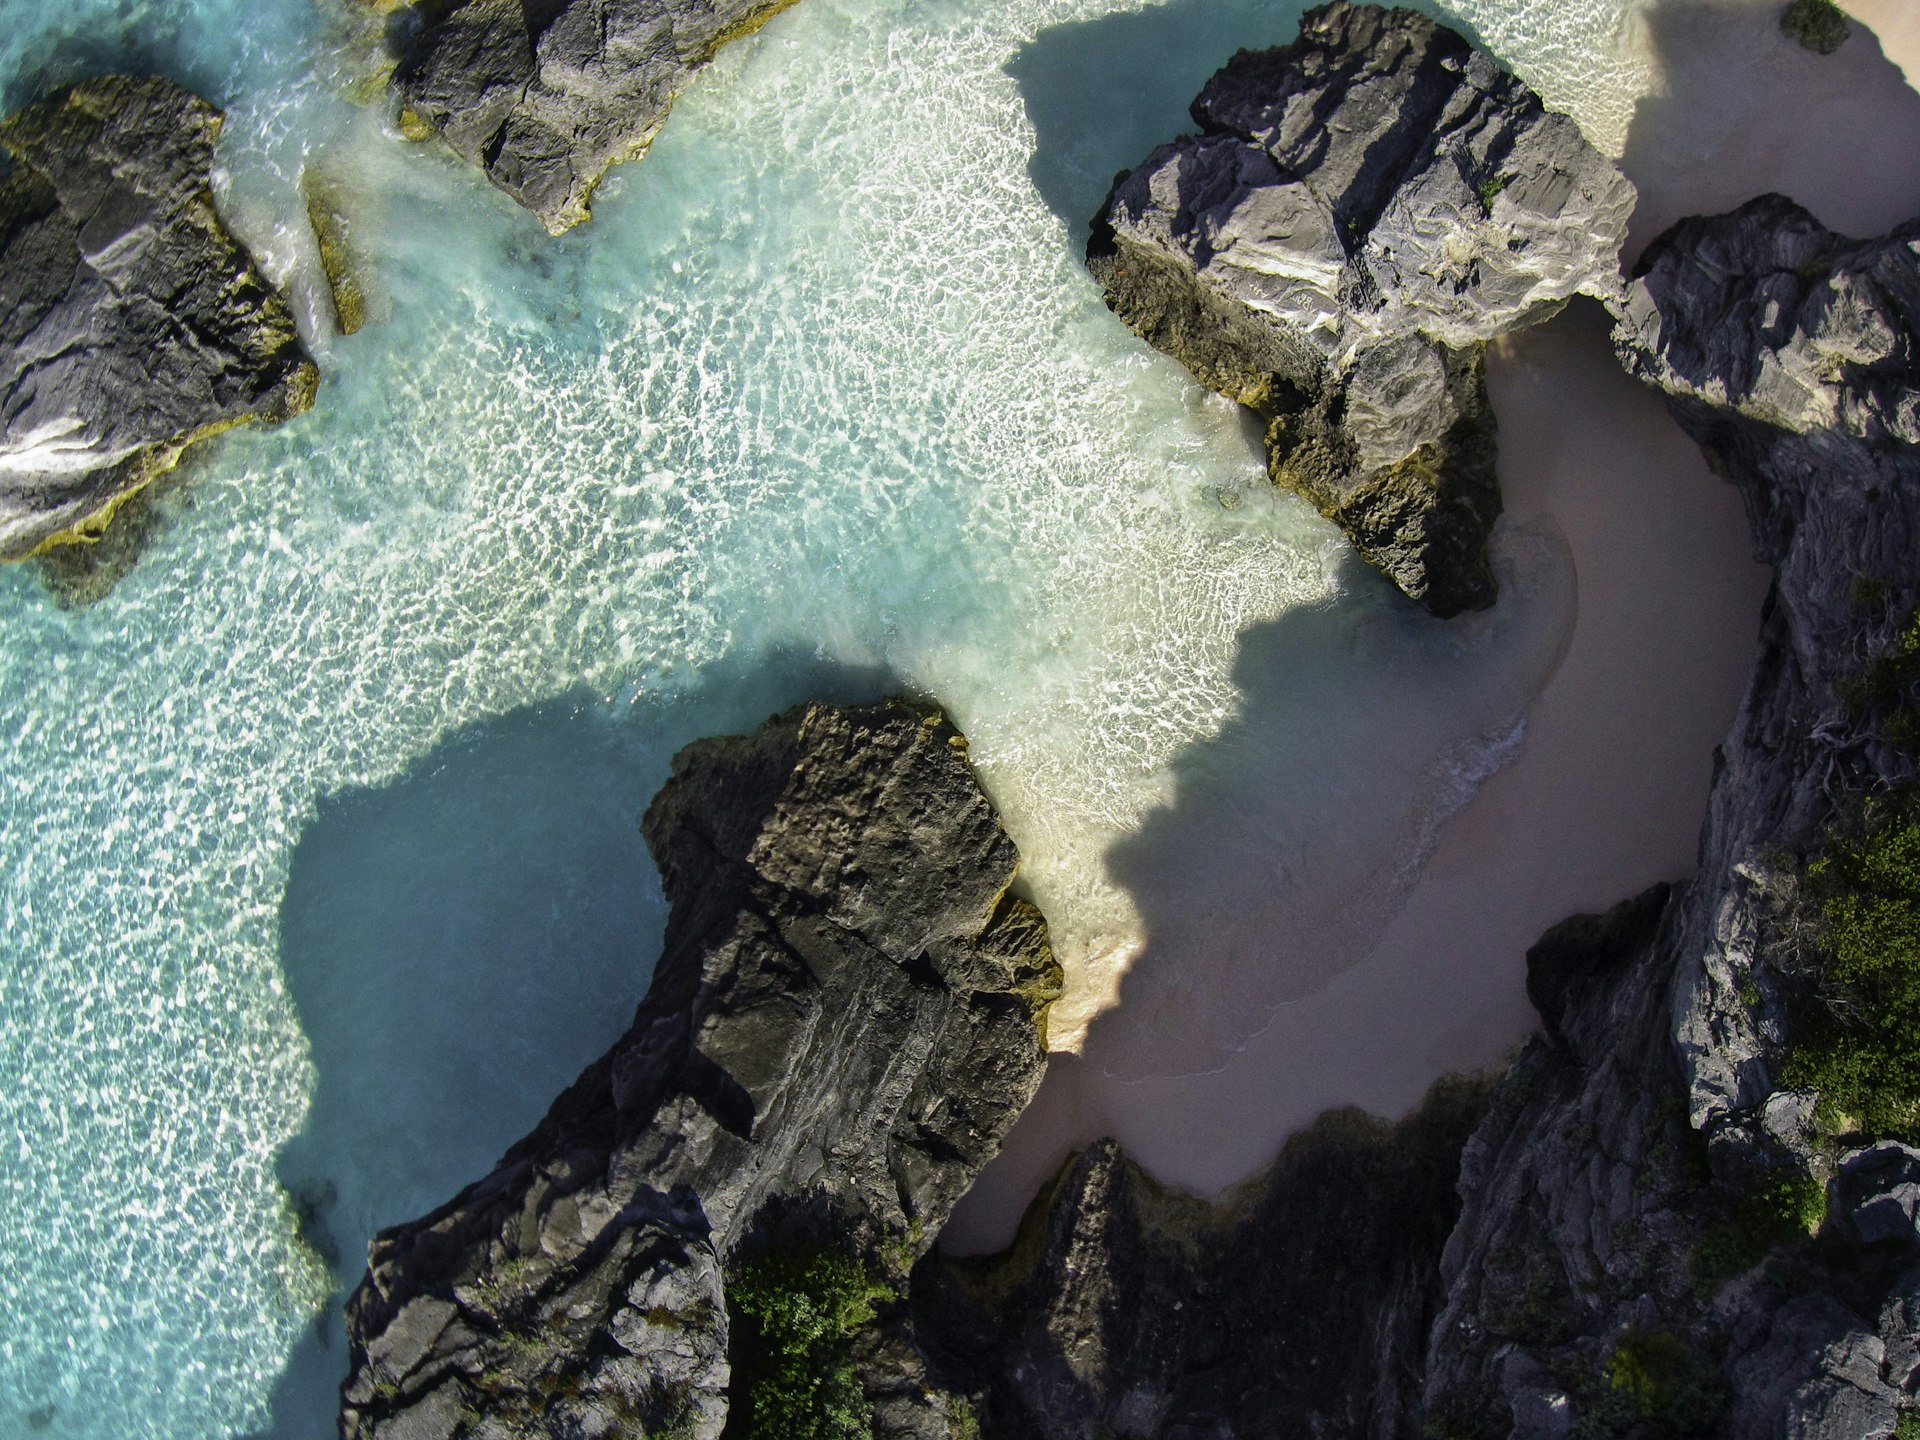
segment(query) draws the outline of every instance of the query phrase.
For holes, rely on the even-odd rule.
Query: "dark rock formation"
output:
[[[1018,858],[970,773],[961,736],[939,716],[890,705],[851,711],[813,705],[774,719],[753,736],[700,742],[683,752],[644,824],[674,909],[652,986],[625,1038],[583,1075],[495,1172],[425,1219],[381,1234],[371,1248],[369,1274],[347,1306],[353,1368],[343,1396],[346,1437],[609,1436],[680,1430],[712,1440],[728,1418],[729,1326],[725,1285],[736,1256],[784,1236],[823,1238],[897,1272],[923,1252],[1039,1084],[1045,1011],[1060,983],[1039,912],[1005,893]],[[909,1332],[890,1323],[868,1363],[893,1410],[940,1417],[939,1398],[919,1388]]]
[[[1558,958],[1533,978],[1556,1039],[1535,1045],[1509,1079],[1527,1101],[1496,1113],[1468,1148],[1463,1170],[1464,1213],[1447,1252],[1448,1307],[1434,1333],[1426,1397],[1437,1423],[1476,1436],[1554,1436],[1579,1423],[1596,1432],[1842,1440],[1890,1435],[1920,1386],[1911,1205],[1920,1159],[1898,1145],[1867,1146],[1816,1121],[1815,1095],[1782,1089],[1781,1072],[1806,1004],[1808,952],[1819,945],[1799,871],[1865,794],[1911,780],[1915,766],[1856,683],[1920,602],[1920,457],[1914,397],[1920,358],[1920,225],[1866,245],[1834,236],[1788,200],[1764,196],[1730,215],[1682,222],[1646,251],[1615,333],[1623,364],[1666,394],[1670,410],[1744,494],[1759,554],[1776,568],[1754,676],[1721,755],[1695,882],[1607,928],[1589,964]]]
[[[1497,592],[1485,547],[1500,507],[1493,418],[1484,388],[1483,347],[1490,338],[1549,317],[1577,292],[1609,298],[1618,290],[1618,251],[1636,192],[1565,116],[1546,111],[1528,88],[1455,33],[1416,12],[1335,2],[1305,15],[1299,39],[1285,48],[1238,54],[1204,89],[1191,109],[1202,134],[1164,145],[1117,182],[1093,228],[1087,259],[1112,308],[1140,335],[1186,364],[1202,382],[1266,417],[1270,473],[1343,527],[1363,555],[1436,616],[1490,606]]]
[[[675,95],[727,42],[751,34],[794,0],[426,0],[402,11],[394,30],[402,53],[392,83],[400,101],[402,131],[417,139],[437,135],[557,235],[589,218],[591,191],[610,167],[643,156],[665,119]]]
[[[286,305],[219,221],[208,186],[221,114],[168,80],[108,77],[78,84],[0,124],[0,142],[18,163],[0,182],[0,559],[19,559],[52,545],[96,536],[118,505],[176,462],[184,446],[250,419],[280,420],[309,408],[318,379]]]
[[[1857,1440],[1891,1436],[1920,1394],[1920,1149],[1849,1133],[1780,1079],[1806,1011],[1818,926],[1800,876],[1863,795],[1896,790],[1917,778],[1911,725],[1920,679],[1889,701],[1861,677],[1909,648],[1920,591],[1920,223],[1865,245],[1830,234],[1791,203],[1768,196],[1729,216],[1684,222],[1648,250],[1615,337],[1627,368],[1664,391],[1675,415],[1745,495],[1759,553],[1777,568],[1753,680],[1721,755],[1696,879],[1557,926],[1528,955],[1528,990],[1546,1025],[1510,1070],[1466,1146],[1417,1117],[1308,1202],[1263,1218],[1325,1136],[1296,1141],[1257,1206],[1236,1223],[1161,1194],[1105,1147],[1078,1160],[1008,1258],[957,1276],[922,1300],[919,1333],[956,1389],[978,1388],[986,1413],[1020,1436],[1430,1436],[1500,1440],[1600,1437]],[[1457,1157],[1460,1210],[1437,1261],[1433,1182]]]
[[[915,1306],[919,1333],[949,1384],[977,1393],[983,1434],[1053,1440],[1094,1440],[1098,1437],[1347,1435],[1412,1440],[1421,1434],[1421,1374],[1427,1335],[1442,1300],[1438,1258],[1460,1208],[1456,1185],[1461,1147],[1486,1110],[1487,1085],[1460,1080],[1443,1082],[1413,1116],[1394,1127],[1353,1110],[1330,1114],[1290,1142],[1272,1169],[1217,1208],[1159,1187],[1107,1141],[1078,1156],[1031,1211],[1012,1252],[989,1263],[949,1261],[923,1272]]]

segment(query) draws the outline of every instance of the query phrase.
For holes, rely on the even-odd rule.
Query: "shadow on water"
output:
[[[657,874],[638,830],[678,748],[698,737],[751,730],[771,713],[806,699],[867,700],[898,690],[887,674],[787,656],[703,678],[692,692],[635,702],[577,691],[454,733],[390,784],[323,797],[293,852],[279,923],[283,973],[311,1051],[317,1077],[305,1128],[283,1148],[277,1167],[307,1236],[341,1287],[291,1358],[273,1394],[271,1440],[325,1440],[337,1433],[338,1391],[347,1363],[339,1302],[363,1274],[366,1243],[379,1228],[424,1214],[485,1174],[575,1077],[625,1030],[650,978],[666,917]]]
[[[107,74],[163,75],[221,106],[231,103],[234,74],[229,48],[209,42],[204,21],[197,20],[189,6],[153,6],[149,0],[119,0],[118,5],[86,7],[67,22],[70,28],[43,33],[16,45],[0,44],[0,56],[18,54],[18,62],[0,69],[0,114],[9,115],[58,88],[89,77]]]
[[[1173,762],[1174,795],[1107,851],[1106,870],[1137,906],[1146,943],[1123,979],[1121,1002],[1090,1026],[1083,1056],[1117,1078],[1198,1074],[1223,1066],[1279,1007],[1318,991],[1368,953],[1394,916],[1443,826],[1517,742],[1516,721],[1564,657],[1573,622],[1573,565],[1557,528],[1507,525],[1494,550],[1504,598],[1495,610],[1439,622],[1417,609],[1350,549],[1341,550],[1338,600],[1294,609],[1242,632],[1233,673],[1236,709],[1217,734],[1188,748]]]

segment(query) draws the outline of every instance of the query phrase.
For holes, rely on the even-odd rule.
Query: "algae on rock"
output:
[[[0,124],[0,142],[18,163],[0,182],[0,559],[19,559],[54,546],[97,538],[119,506],[175,463],[187,447],[250,420],[281,421],[310,408],[319,378],[284,301],[222,224],[211,199],[210,180],[221,113],[164,78],[103,77],[72,86]]]

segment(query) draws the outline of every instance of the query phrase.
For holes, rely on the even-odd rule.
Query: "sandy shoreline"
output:
[[[961,1252],[1006,1244],[1028,1199],[1070,1150],[1110,1134],[1161,1180],[1213,1194],[1265,1165],[1287,1137],[1329,1107],[1355,1105],[1386,1116],[1404,1114],[1442,1073],[1495,1065],[1535,1028],[1523,991],[1523,952],[1553,922],[1690,874],[1717,745],[1745,686],[1767,574],[1750,559],[1739,501],[1649,395],[1614,365],[1599,307],[1586,304],[1493,350],[1488,379],[1502,428],[1501,469],[1510,525],[1555,529],[1571,552],[1578,582],[1578,615],[1563,663],[1529,711],[1523,749],[1446,827],[1416,886],[1366,957],[1288,1004],[1222,1065],[1210,1035],[1192,1037],[1207,1073],[1122,1080],[1163,1066],[1142,1062],[1137,1028],[1109,1017],[1093,1024],[1081,1054],[1056,1056],[1042,1092],[948,1227],[943,1244]],[[1769,189],[1793,195],[1833,227],[1864,236],[1920,213],[1920,103],[1900,65],[1920,74],[1920,16],[1897,0],[1855,0],[1856,34],[1835,57],[1817,58],[1779,39],[1773,4],[1646,6],[1628,30],[1652,55],[1660,91],[1642,99],[1622,165],[1643,191],[1629,246],[1636,250],[1679,216],[1728,208]],[[1869,26],[1887,25],[1888,58]]]

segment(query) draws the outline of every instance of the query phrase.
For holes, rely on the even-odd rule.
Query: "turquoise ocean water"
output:
[[[280,430],[234,434],[191,463],[140,566],[92,609],[61,609],[28,567],[0,573],[0,1435],[69,1440],[328,1435],[344,1356],[334,1297],[357,1277],[371,1230],[425,1210],[480,1173],[624,1027],[643,989],[664,916],[636,823],[677,746],[806,698],[915,690],[952,709],[1023,853],[1076,984],[1061,1038],[1108,1000],[1143,925],[1103,855],[1196,773],[1261,817],[1217,863],[1224,881],[1290,897],[1297,932],[1351,950],[1416,869],[1433,829],[1510,749],[1571,623],[1571,577],[1550,533],[1502,539],[1507,597],[1493,614],[1443,628],[1398,602],[1314,514],[1268,488],[1243,419],[1121,329],[1078,264],[1085,221],[1113,173],[1183,125],[1186,99],[1237,45],[1287,39],[1298,6],[1249,0],[805,0],[696,83],[645,163],[615,173],[590,225],[558,241],[442,153],[405,144],[346,96],[360,71],[347,26],[317,0],[7,0],[0,73],[9,110],[57,83],[108,68],[167,72],[228,109],[220,190],[233,220],[299,298],[326,377],[315,412]],[[1618,136],[1639,81],[1614,12],[1485,1],[1460,15],[1601,136]],[[331,335],[296,188],[309,165],[344,190],[382,320],[352,338]],[[1257,976],[1192,985],[1184,1018],[1231,1041],[1257,1022]],[[1243,638],[1260,626],[1262,685],[1250,687]],[[1273,702],[1248,724],[1249,688]]]

